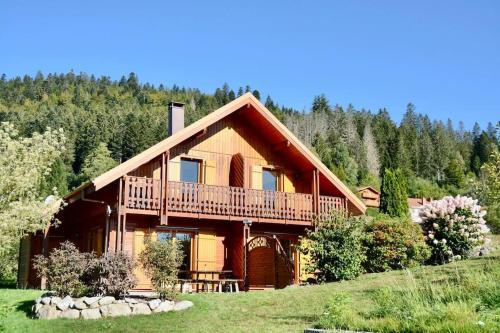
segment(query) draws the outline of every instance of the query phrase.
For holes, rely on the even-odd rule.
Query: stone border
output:
[[[111,296],[104,296],[73,298],[69,296],[62,298],[55,296],[45,295],[35,300],[32,310],[35,318],[42,319],[54,319],[59,318],[80,319],[97,319],[111,317],[137,315],[148,315],[154,313],[159,313],[173,311],[179,311],[187,309],[193,306],[192,301],[181,301],[177,302],[171,301],[162,301],[156,298],[132,297],[127,297],[117,300]]]

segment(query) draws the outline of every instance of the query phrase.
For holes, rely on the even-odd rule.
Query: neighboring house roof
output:
[[[247,93],[181,130],[173,135],[158,143],[112,169],[99,176],[88,183],[84,184],[64,198],[68,198],[73,196],[83,189],[93,185],[94,190],[99,190],[135,169],[141,165],[148,162],[157,157],[166,151],[190,138],[213,124],[245,106],[251,106],[262,115],[265,120],[288,141],[333,184],[337,187],[340,192],[363,214],[367,208],[360,199],[338,178],[290,131],[256,98],[251,93]]]
[[[368,189],[369,190],[377,194],[379,194],[381,193],[374,188],[370,186],[364,186],[366,187],[361,187],[357,189],[357,192],[361,192]]]
[[[429,199],[423,198],[408,198],[407,201],[408,201],[408,205],[410,209],[414,209],[423,207],[424,205],[429,203],[433,200]]]

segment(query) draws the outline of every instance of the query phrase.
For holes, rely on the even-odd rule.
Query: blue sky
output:
[[[500,1],[255,1],[128,1],[15,1],[1,0],[0,5],[0,72],[11,77],[24,74],[76,71],[109,76],[114,79],[134,71],[143,83],[189,86],[212,92],[226,82],[234,89],[247,84],[259,89],[263,96],[270,94],[275,101],[299,109],[309,109],[314,96],[323,92],[334,103],[375,110],[386,106],[395,120],[400,120],[408,102],[414,102],[417,111],[438,119],[463,120],[469,129],[477,120],[484,128],[488,121],[497,122],[500,118]]]

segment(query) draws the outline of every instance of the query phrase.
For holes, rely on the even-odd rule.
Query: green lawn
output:
[[[299,332],[318,323],[328,304],[340,294],[348,296],[350,310],[359,322],[359,314],[368,313],[375,310],[373,295],[385,287],[402,286],[408,280],[409,272],[394,271],[389,273],[367,274],[353,281],[272,291],[231,294],[182,295],[182,298],[191,300],[195,303],[194,307],[184,312],[97,320],[97,321],[70,320],[62,319],[50,321],[33,320],[28,317],[34,299],[40,295],[42,291],[30,290],[0,289],[0,331],[11,332],[109,332],[202,332]],[[469,272],[499,270],[500,258],[497,251],[490,256],[434,267],[421,267],[411,271],[411,279],[423,279],[432,283],[437,283],[445,278],[463,271]],[[464,321],[477,319],[474,314],[467,314],[458,308],[455,319]],[[498,327],[491,326],[482,328],[478,326],[478,331],[491,332],[498,331]],[[499,281],[496,281],[496,294],[498,298]],[[497,307],[496,314],[500,314]]]

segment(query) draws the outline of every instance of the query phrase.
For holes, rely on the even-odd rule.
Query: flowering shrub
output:
[[[434,201],[422,208],[420,215],[422,219],[422,226],[427,243],[431,248],[432,253],[430,261],[434,263],[440,263],[447,262],[453,259],[460,259],[468,257],[477,249],[483,245],[488,241],[485,235],[489,230],[484,219],[486,212],[477,204],[477,200],[467,197],[460,196],[452,197],[448,196],[440,200]]]

